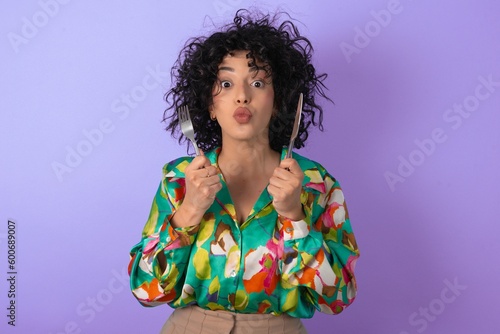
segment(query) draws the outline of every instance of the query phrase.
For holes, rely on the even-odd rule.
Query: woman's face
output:
[[[216,117],[222,131],[222,140],[248,141],[263,140],[268,144],[268,127],[274,108],[274,92],[271,77],[266,77],[266,72],[248,66],[250,59],[246,57],[248,51],[237,51],[224,57],[218,69],[218,75],[213,91],[213,104],[210,110],[211,117]],[[257,62],[258,66],[264,65]]]

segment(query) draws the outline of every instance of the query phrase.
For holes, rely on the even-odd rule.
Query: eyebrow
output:
[[[218,71],[224,71],[235,72],[235,69],[231,67],[225,66],[219,67]],[[250,72],[256,72],[260,70],[262,70],[255,67],[250,67]]]
[[[229,67],[225,66],[222,66],[221,68],[220,66],[218,70],[221,71],[228,71],[233,72],[235,71],[234,68]]]

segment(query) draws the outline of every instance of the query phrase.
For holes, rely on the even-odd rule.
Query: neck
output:
[[[223,141],[222,149],[219,156],[218,161],[219,166],[227,179],[233,176],[236,176],[267,175],[270,170],[272,170],[279,165],[281,154],[271,149],[268,141],[260,141],[251,142],[245,141]]]

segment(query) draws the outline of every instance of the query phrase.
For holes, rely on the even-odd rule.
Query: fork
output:
[[[194,130],[193,126],[187,105],[185,106],[181,106],[177,111],[179,120],[181,127],[182,133],[191,141],[196,152],[197,157],[198,156],[200,155],[200,151],[197,145],[194,135]]]

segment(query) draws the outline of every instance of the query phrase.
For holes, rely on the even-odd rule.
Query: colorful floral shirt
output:
[[[242,224],[237,221],[234,207],[226,184],[221,174],[222,188],[217,194],[216,199],[204,215],[199,225],[174,229],[170,223],[171,218],[183,200],[185,192],[185,169],[193,157],[183,157],[164,165],[164,176],[153,202],[149,218],[142,232],[142,240],[132,248],[129,269],[132,292],[143,306],[152,306],[167,303],[174,308],[195,304],[205,309],[247,313],[267,313],[278,314],[287,313],[292,317],[311,318],[316,310],[326,313],[337,314],[354,301],[357,289],[353,270],[359,253],[352,230],[342,191],[338,182],[319,164],[294,153],[293,157],[304,171],[304,178],[301,199],[306,218],[299,221],[292,221],[277,214],[267,189],[262,192],[246,220]],[[204,154],[216,168],[220,148]],[[282,159],[286,153],[285,148],[282,153]]]

